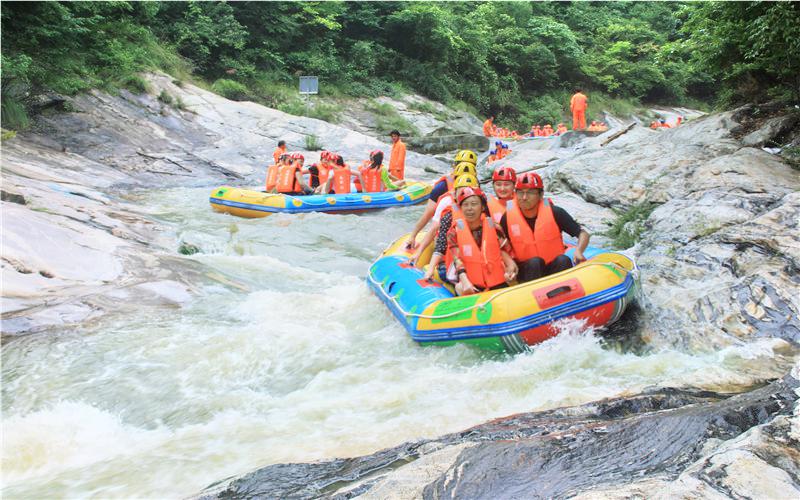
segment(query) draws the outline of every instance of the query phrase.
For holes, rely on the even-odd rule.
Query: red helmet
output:
[[[297,152],[295,152],[291,154],[291,159],[295,160],[300,159],[298,160],[304,161],[304,157],[301,153]]]
[[[508,181],[515,182],[517,178],[515,170],[512,167],[502,166],[494,170],[492,177],[492,181]]]
[[[533,172],[526,172],[517,178],[516,185],[516,190],[527,189],[543,189],[543,182],[541,177],[537,173]]]
[[[326,150],[324,150],[320,152],[320,158],[321,160],[325,160],[329,158],[330,152]]]
[[[459,192],[457,203],[460,205],[467,198],[473,196],[479,196],[482,200],[483,203],[485,203],[486,199],[484,194],[480,188],[465,187]]]

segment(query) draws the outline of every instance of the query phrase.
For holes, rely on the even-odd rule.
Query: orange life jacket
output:
[[[267,171],[266,182],[266,190],[269,191],[273,190],[277,184],[278,174],[280,167],[279,163],[268,167]]]
[[[481,214],[482,226],[482,242],[479,248],[468,225],[463,217],[454,215],[460,211],[459,207],[454,207],[453,212],[460,258],[464,265],[469,280],[473,285],[486,289],[499,285],[505,281],[504,270],[500,246],[494,223],[491,218]]]
[[[501,219],[503,214],[505,214],[505,204],[496,197],[488,194],[487,199],[488,206],[491,216],[495,223],[499,223]]]
[[[318,176],[320,185],[324,185],[327,181],[329,177],[331,168],[325,162],[321,162],[316,164],[318,172]]]
[[[364,192],[382,192],[384,187],[381,176],[381,170],[382,166],[375,168],[371,168],[367,167],[360,169],[365,186],[363,189]]]
[[[290,165],[284,165],[279,167],[276,188],[279,193],[285,193],[289,194],[294,193],[300,193],[302,189],[296,179],[296,172],[300,171],[302,167],[292,164]]]
[[[278,164],[280,160],[280,156],[286,152],[286,148],[276,147],[277,148],[273,151],[273,155],[274,163]]]
[[[351,192],[351,188],[350,179],[351,174],[349,168],[335,168],[332,173],[333,177],[333,181],[332,186],[336,194],[346,194]]]
[[[560,229],[554,218],[551,201],[542,199],[539,203],[534,231],[532,231],[520,208],[515,200],[508,201],[506,212],[508,235],[517,261],[522,262],[534,257],[541,257],[547,265],[554,260],[557,256],[563,254],[566,250]]]

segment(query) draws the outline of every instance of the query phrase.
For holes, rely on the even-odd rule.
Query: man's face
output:
[[[516,191],[518,201],[520,208],[524,211],[528,211],[533,209],[538,206],[539,201],[541,200],[541,193],[539,189],[521,189]]]
[[[400,139],[400,135],[396,134],[391,134],[390,136],[393,143],[395,143]]]

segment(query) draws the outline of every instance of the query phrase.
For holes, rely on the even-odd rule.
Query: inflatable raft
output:
[[[610,325],[620,318],[628,305],[636,299],[639,287],[638,269],[633,261],[623,254],[590,247],[584,252],[587,261],[568,270],[530,282],[505,288],[462,297],[455,296],[452,288],[438,281],[423,280],[423,270],[409,264],[410,253],[404,248],[405,236],[392,244],[371,266],[367,278],[368,285],[406,328],[412,339],[423,345],[449,345],[460,342],[495,351],[520,352],[535,344],[557,335],[559,331],[552,323],[567,318],[583,319],[588,326],[600,327]],[[420,259],[420,264],[429,262],[432,250],[429,246]],[[572,258],[573,247],[566,254]]]
[[[210,196],[210,204],[214,210],[242,217],[253,218],[264,217],[273,213],[302,213],[319,211],[329,213],[353,213],[415,204],[427,200],[432,186],[421,182],[410,181],[406,187],[397,191],[366,193],[351,193],[339,195],[296,195],[274,194],[258,191],[225,186],[214,189]]]

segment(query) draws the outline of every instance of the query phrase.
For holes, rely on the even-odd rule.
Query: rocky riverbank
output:
[[[223,279],[177,256],[180,243],[163,236],[164,230],[147,215],[148,210],[127,197],[133,191],[177,186],[260,185],[278,139],[286,140],[289,150],[303,152],[308,160],[316,160],[316,152],[307,150],[306,137],[316,136],[324,147],[342,153],[349,162],[362,161],[372,149],[390,150],[390,145],[369,136],[316,119],[294,116],[248,102],[234,102],[189,84],[178,85],[168,75],[150,75],[151,94],[134,95],[123,89],[116,97],[100,92],[49,102],[31,130],[3,143],[2,177],[3,181],[3,335],[38,333],[80,324],[125,309],[127,304],[145,303],[178,306],[188,300],[199,284]],[[407,172],[410,177],[424,177],[424,167],[445,168],[438,160],[409,151],[407,157]],[[165,92],[183,106],[168,105],[156,97]]]
[[[3,338],[78,330],[107,316],[129,314],[143,307],[184,309],[203,286],[241,287],[237,280],[179,254],[182,242],[140,202],[142,192],[180,186],[259,185],[277,139],[315,159],[315,152],[306,150],[306,137],[320,138],[322,147],[342,152],[348,161],[361,160],[370,149],[390,147],[374,137],[314,119],[293,116],[248,102],[232,102],[164,75],[152,75],[152,94],[91,94],[44,104],[33,130],[2,143],[3,267]],[[638,242],[627,251],[637,258],[643,277],[643,304],[633,324],[641,352],[668,349],[694,353],[713,353],[732,346],[747,346],[759,339],[774,339],[754,346],[781,367],[796,364],[800,334],[798,283],[800,255],[800,177],[795,169],[763,147],[797,133],[796,121],[777,115],[761,128],[752,126],[755,107],[696,117],[676,129],[654,130],[639,125],[609,142],[626,122],[594,137],[571,133],[559,138],[512,143],[513,154],[496,165],[541,166],[548,192],[594,234],[592,243],[610,247],[614,237],[603,233],[622,220],[621,231]],[[652,391],[577,407],[513,416],[440,438],[409,443],[360,458],[273,466],[211,488],[204,496],[238,497],[263,496],[485,497],[584,496],[628,497],[658,491],[678,495],[770,497],[774,492],[799,490],[797,369],[793,375],[738,396],[730,396],[728,386],[715,387],[713,372],[701,393],[691,387]],[[407,175],[425,180],[448,168],[448,163],[409,151]],[[410,120],[421,113],[411,101],[395,106]],[[428,131],[441,124],[426,114],[417,128]],[[747,389],[748,381],[770,378],[748,372],[736,390]],[[164,92],[183,105],[165,104]],[[746,477],[767,478],[757,484]]]

